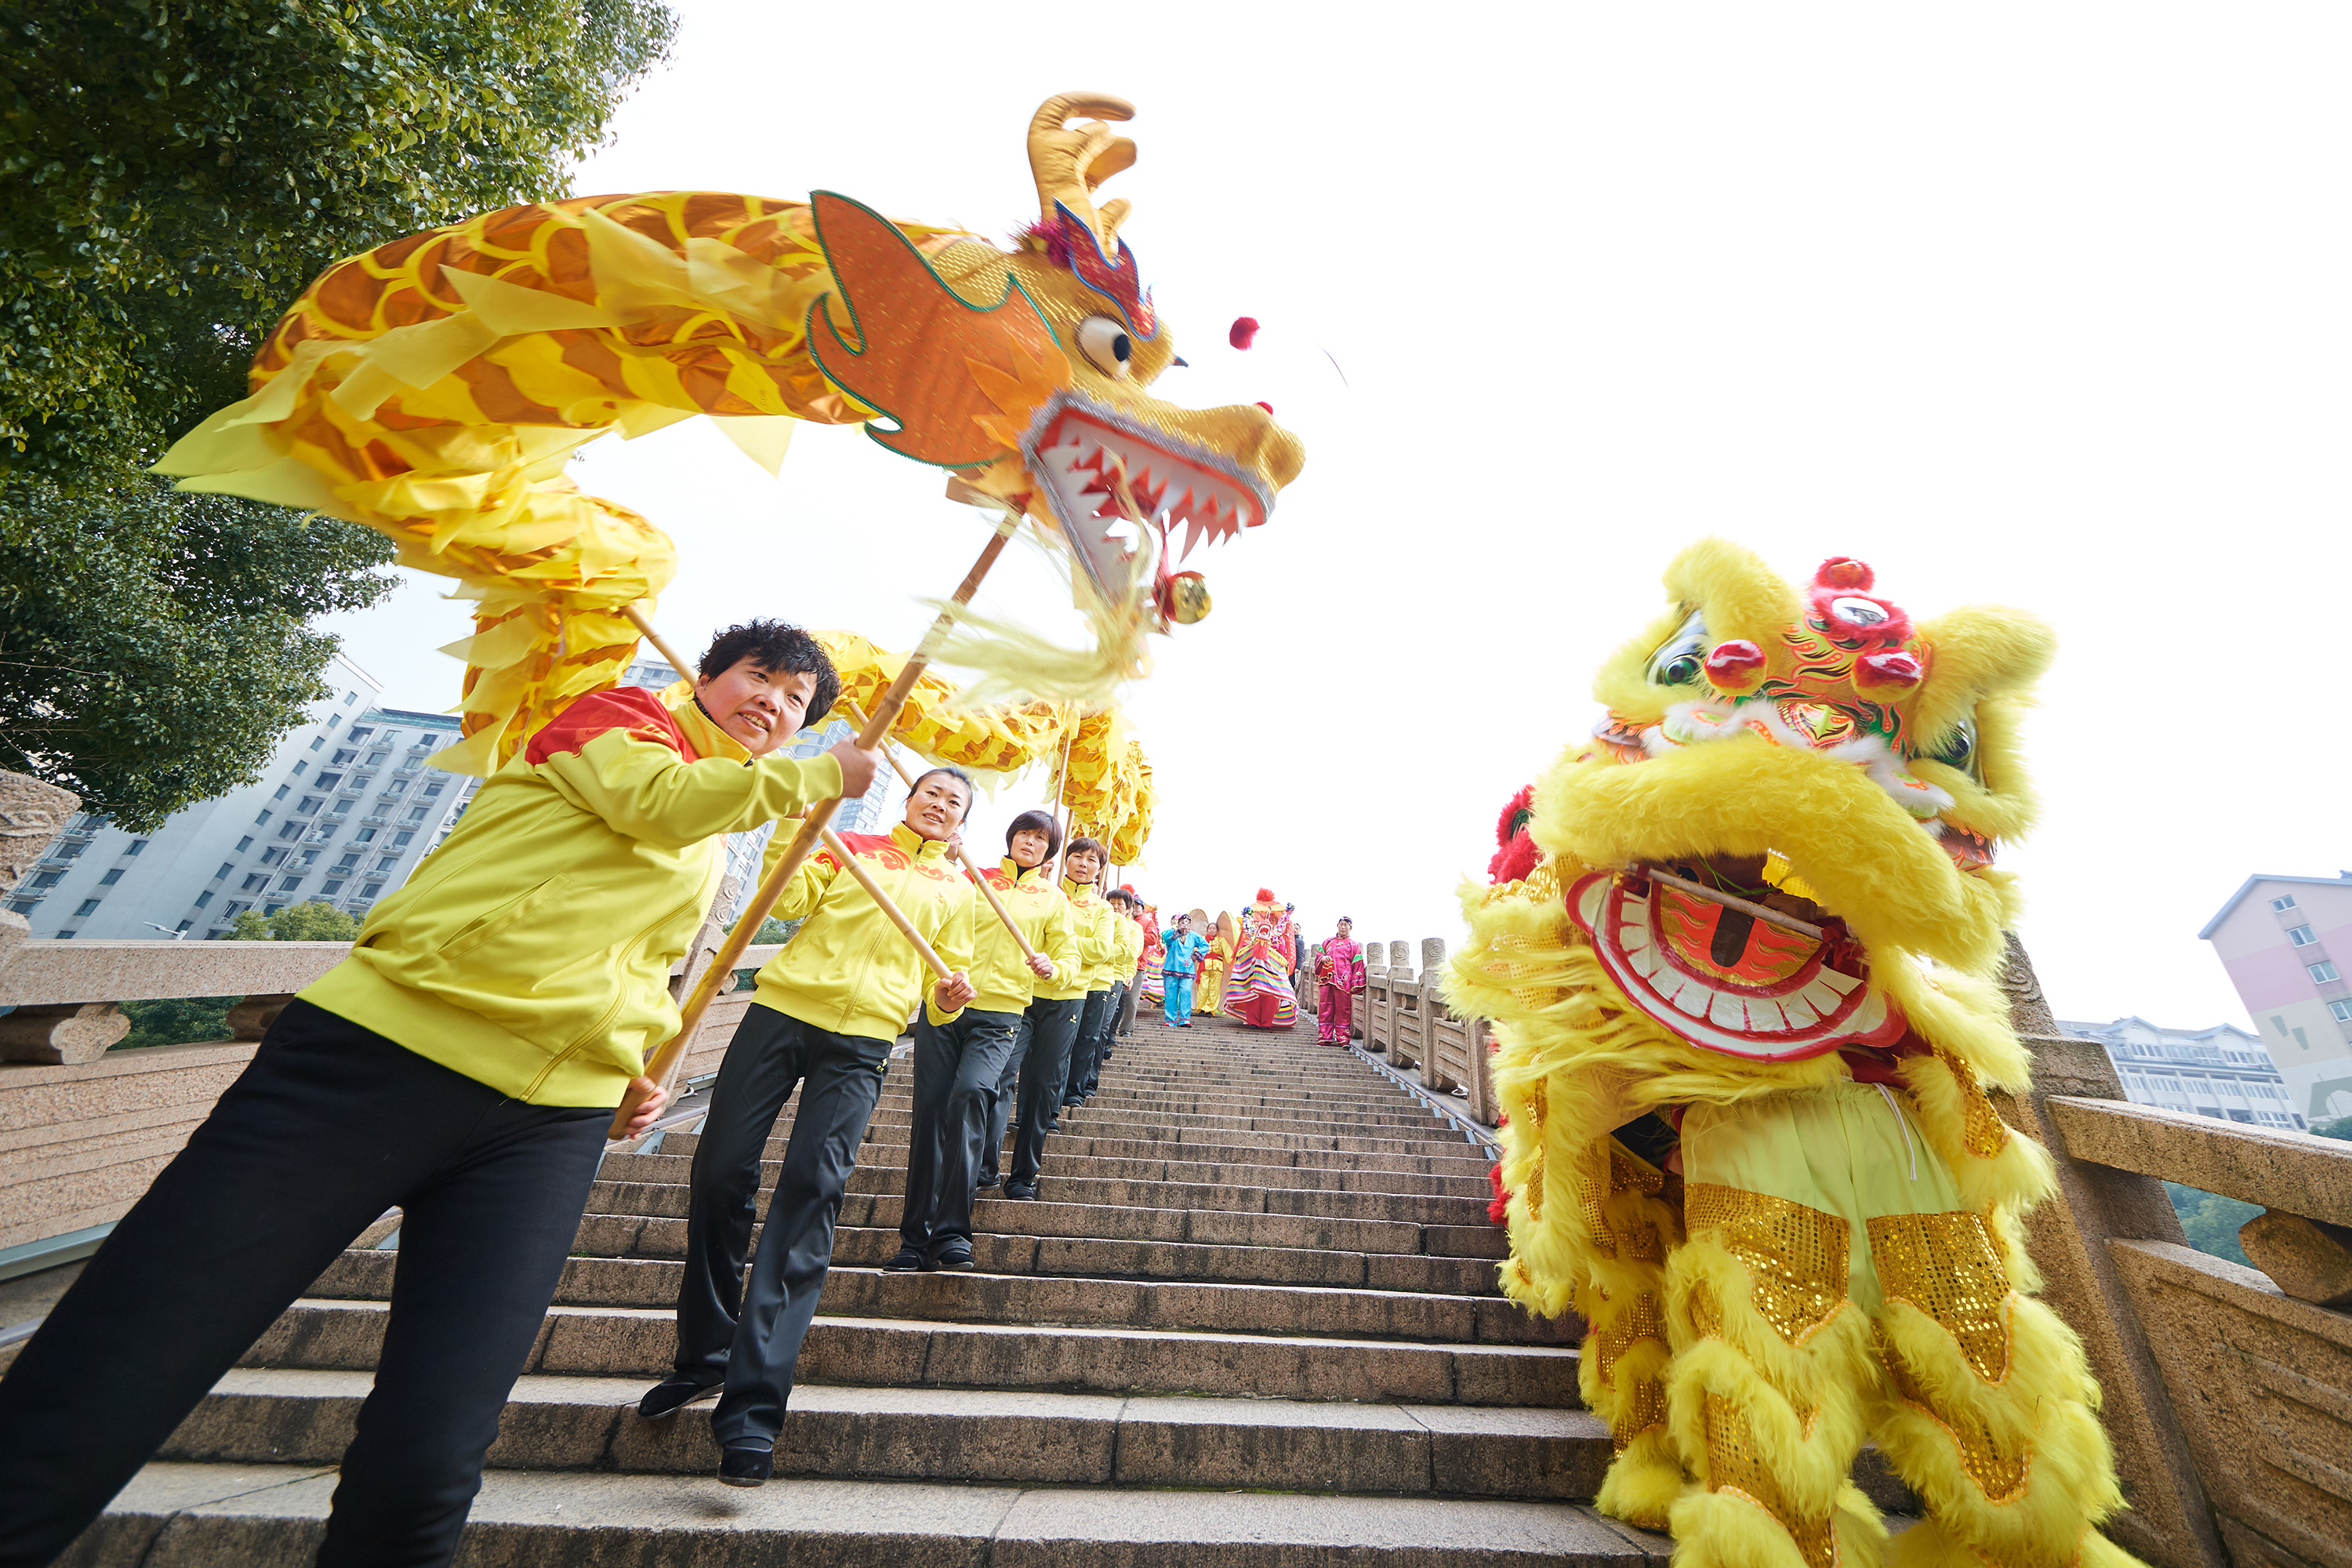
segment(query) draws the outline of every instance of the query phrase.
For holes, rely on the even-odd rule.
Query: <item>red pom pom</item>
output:
[[[1271,903],[1275,901],[1275,896],[1269,889],[1262,887],[1256,892],[1256,901],[1264,903]]]
[[[1815,585],[1823,588],[1866,591],[1874,585],[1874,574],[1867,564],[1850,557],[1833,557],[1825,561],[1816,572]]]
[[[1260,329],[1260,324],[1256,319],[1245,316],[1235,319],[1229,330],[1229,342],[1234,349],[1246,351],[1253,346],[1255,336]]]
[[[1271,416],[1275,414],[1271,404],[1264,401],[1257,401],[1255,405],[1259,407]]]

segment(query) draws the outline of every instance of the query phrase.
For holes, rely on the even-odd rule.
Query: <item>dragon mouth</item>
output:
[[[1188,554],[1203,536],[1218,541],[1265,521],[1273,505],[1270,489],[1222,452],[1066,389],[1057,390],[1033,418],[1020,446],[1025,468],[1042,485],[1051,510],[1097,591],[1114,604],[1126,597],[1147,525],[1160,534],[1181,523],[1188,528],[1182,552]],[[1121,479],[1142,517],[1131,518],[1118,489]]]

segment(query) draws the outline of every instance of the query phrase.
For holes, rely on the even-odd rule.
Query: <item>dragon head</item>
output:
[[[1607,718],[1538,784],[1533,837],[1563,862],[1570,911],[1627,998],[1673,1031],[1708,1047],[1757,1060],[1797,1060],[1852,1044],[1888,1046],[1903,1035],[1904,1016],[1867,977],[1906,955],[1981,974],[1998,962],[2013,904],[2005,875],[1991,869],[1997,846],[2030,826],[2035,805],[2017,745],[2018,713],[2055,648],[2046,625],[2015,610],[1974,606],[1917,623],[1878,591],[1870,568],[1847,557],[1832,558],[1799,590],[1739,546],[1706,540],[1682,552],[1664,576],[1671,607],[1603,666],[1596,688]]]
[[[1304,445],[1259,405],[1194,410],[1156,398],[1149,389],[1178,356],[1119,229],[1129,209],[1124,199],[1095,205],[1094,187],[1134,162],[1135,147],[1097,119],[1068,124],[1082,113],[1127,121],[1133,107],[1110,95],[1078,93],[1050,98],[1032,119],[1027,144],[1042,211],[1008,252],[968,235],[921,247],[867,207],[825,192],[812,198],[820,238],[839,289],[813,307],[807,329],[813,356],[829,382],[871,411],[874,438],[900,454],[952,469],[974,490],[1028,509],[1064,534],[1087,578],[1108,603],[1124,602],[1143,568],[1153,571],[1152,595],[1162,619],[1188,623],[1206,614],[1209,595],[1198,574],[1171,571],[1169,530],[1184,526],[1183,551],[1265,522],[1277,492],[1303,469]],[[941,374],[939,367],[961,364],[968,374]]]

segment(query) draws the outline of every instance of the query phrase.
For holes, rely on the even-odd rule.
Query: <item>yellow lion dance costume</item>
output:
[[[1585,1316],[1581,1391],[1612,1428],[1617,1455],[1597,1500],[1603,1512],[1675,1535],[1678,1568],[2031,1568],[2131,1564],[2095,1527],[2123,1503],[2078,1338],[2041,1303],[2019,1216],[2053,1188],[2050,1156],[1999,1120],[1984,1086],[2023,1089],[2031,1068],[1994,984],[2016,900],[1993,848],[2028,828],[2035,807],[2016,744],[2017,715],[2055,647],[2044,624],[2011,609],[1971,607],[1914,626],[1857,561],[1832,559],[1800,591],[1738,546],[1707,540],[1684,552],[1665,574],[1671,607],[1603,667],[1596,689],[1608,718],[1538,781],[1531,833],[1548,858],[1525,879],[1466,895],[1471,936],[1449,979],[1455,1007],[1496,1021],[1495,1079],[1507,1110],[1508,1294],[1536,1311]],[[1872,1439],[1922,1501],[1926,1517],[1895,1543],[1849,1472]]]

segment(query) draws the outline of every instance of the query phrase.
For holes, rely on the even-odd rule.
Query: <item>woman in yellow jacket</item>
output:
[[[999,867],[980,871],[1036,957],[1029,958],[993,911],[975,909],[974,998],[958,1020],[940,1026],[921,1020],[915,1030],[912,1131],[900,1230],[902,1248],[885,1268],[889,1271],[958,1269],[973,1268],[971,1211],[989,1137],[1003,1138],[997,1105],[1004,1080],[1014,1077],[1022,1036],[1037,987],[1077,968],[1078,942],[1068,900],[1053,882],[1049,861],[1057,826],[1049,814],[1034,810],[1015,818],[1006,832],[1007,853]]]
[[[1028,1016],[1024,1057],[1018,1074],[1018,1120],[1003,1189],[1006,1198],[1034,1199],[1046,1135],[1056,1130],[1071,1064],[1084,1046],[1087,1023],[1097,1020],[1108,994],[1103,975],[1117,949],[1108,905],[1100,898],[1096,886],[1106,860],[1102,847],[1090,837],[1073,840],[1063,854],[1060,889],[1069,906],[1078,950],[1073,969],[1038,985]]]
[[[835,1220],[898,1036],[924,996],[927,970],[909,942],[828,849],[807,860],[774,907],[779,919],[804,919],[792,941],[759,973],[756,994],[726,1052],[691,1165],[687,1260],[678,1295],[676,1372],[640,1401],[642,1416],[664,1417],[709,1393],[721,1394],[711,1425],[722,1452],[720,1480],[752,1487],[768,1479],[797,1360],[828,1268]],[[953,972],[929,987],[926,1016],[933,1026],[950,1023],[971,1000],[975,891],[947,858],[972,798],[973,782],[960,769],[937,768],[915,780],[902,822],[885,836],[843,835],[843,843]],[[747,1289],[742,1283],[765,1148],[782,1106],[797,1086],[801,1098]],[[779,832],[769,858],[779,857],[789,836]]]
[[[614,1106],[678,1020],[667,979],[706,915],[724,870],[723,837],[867,784],[878,757],[845,745],[804,763],[766,754],[834,702],[837,678],[814,639],[777,622],[753,622],[715,640],[693,685],[597,692],[565,708],[481,788],[454,832],[367,921],[347,959],[288,1005],[212,1114],[114,1231],[0,1384],[0,1561],[45,1563],[65,1549],[234,1362],[360,1231],[392,1205],[403,1209],[399,1271],[374,1386],[360,1409],[318,1562],[446,1565],[455,1552],[505,1400],[537,1337],[587,1199]]]

